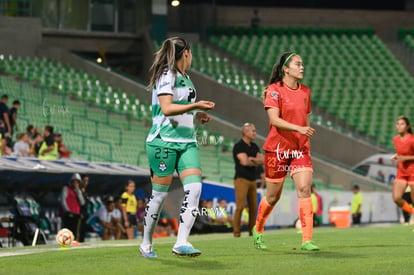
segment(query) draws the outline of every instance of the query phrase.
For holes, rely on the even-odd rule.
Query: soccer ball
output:
[[[62,247],[70,247],[73,241],[74,241],[74,237],[73,232],[66,228],[62,228],[64,229],[59,230],[56,236],[56,240],[58,244]]]

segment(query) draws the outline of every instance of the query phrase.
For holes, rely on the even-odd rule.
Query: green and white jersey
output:
[[[196,99],[196,91],[194,86],[188,75],[183,75],[179,72],[175,73],[173,71],[166,69],[157,81],[152,93],[152,126],[147,138],[147,142],[151,142],[159,135],[164,142],[185,143],[196,142],[194,126],[194,112],[189,112],[178,115],[166,116],[162,113],[158,96],[163,95],[172,95],[173,104],[187,104],[194,103]]]

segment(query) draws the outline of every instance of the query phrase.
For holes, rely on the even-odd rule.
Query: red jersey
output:
[[[395,148],[397,155],[402,156],[414,156],[414,137],[413,135],[408,133],[405,138],[401,139],[399,135],[394,137],[393,140],[395,147]],[[414,175],[414,160],[410,161],[400,161],[398,162],[397,177],[400,176],[410,176]]]
[[[280,87],[280,82],[269,85],[264,104],[264,109],[273,108],[278,108],[280,112],[280,117],[287,122],[301,126],[307,126],[307,120],[308,116],[311,112],[310,89],[306,86],[298,82],[299,87],[296,89],[292,89],[284,83]],[[308,153],[310,150],[309,138],[297,132],[279,129],[269,123],[269,133],[262,149],[269,152],[277,152],[291,155],[297,152]]]

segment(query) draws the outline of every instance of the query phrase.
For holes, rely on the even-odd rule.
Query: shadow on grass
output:
[[[316,251],[312,252],[304,251],[294,251],[285,253],[283,254],[287,255],[294,255],[298,256],[298,255],[310,257],[314,258],[335,259],[356,258],[361,258],[366,257],[365,255],[349,253],[345,253],[332,251]]]
[[[219,261],[213,260],[204,259],[201,257],[194,258],[182,257],[181,258],[175,257],[176,258],[164,259],[159,258],[158,257],[157,262],[162,264],[175,267],[179,266],[182,268],[187,268],[193,270],[196,268],[198,270],[221,270],[232,267],[230,265],[228,266]]]

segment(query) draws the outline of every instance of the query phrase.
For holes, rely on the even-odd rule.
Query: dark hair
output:
[[[407,127],[407,132],[411,134],[413,133],[412,130],[412,126],[411,128],[410,122],[408,118],[404,116],[400,116],[397,120],[397,121],[400,120],[404,120],[408,128]]]
[[[126,189],[128,187],[130,183],[134,183],[134,184],[136,183],[132,180],[128,180],[125,186]]]
[[[51,135],[52,133],[53,135],[54,127],[50,125],[46,125],[45,127],[45,131],[46,129]]]
[[[30,124],[31,125],[29,125],[26,127],[26,131],[29,132],[33,129],[34,129],[34,126]]]
[[[165,40],[162,45],[160,49],[156,52],[154,58],[153,63],[149,71],[151,76],[150,78],[150,82],[147,88],[148,90],[152,90],[154,87],[156,82],[166,68],[169,70],[175,70],[176,62],[178,60],[181,58],[185,50],[190,50],[190,45],[185,39],[178,37],[173,37]]]
[[[354,185],[353,189],[355,190],[359,190],[359,186],[358,185]]]
[[[21,104],[19,100],[14,100],[12,104],[15,105],[20,105]]]
[[[1,98],[2,99],[8,99],[9,98],[7,94],[3,94]]]
[[[265,88],[264,92],[263,93],[263,99],[267,98],[266,97],[267,90],[270,85],[274,83],[280,82],[280,86],[283,86],[283,82],[281,82],[284,76],[284,71],[283,67],[285,66],[289,66],[293,56],[297,54],[293,51],[289,52],[287,52],[283,54],[280,58],[278,63],[274,64],[271,75],[269,79],[268,84]]]

